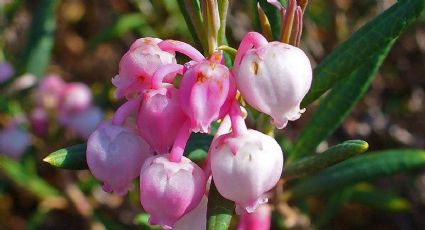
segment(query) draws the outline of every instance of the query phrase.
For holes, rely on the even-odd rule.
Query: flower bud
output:
[[[289,120],[293,121],[299,118],[304,109],[300,109],[300,104],[310,87],[312,79],[312,69],[308,58],[302,50],[291,45],[279,42],[270,42],[248,50],[244,53],[237,54],[241,57],[240,62],[235,63],[234,73],[236,78],[237,86],[241,94],[247,103],[256,109],[273,117],[273,124],[279,129],[284,128]],[[243,49],[237,52],[245,52]],[[251,33],[246,36],[252,35]]]
[[[114,192],[120,195],[125,195],[128,191],[133,180],[139,176],[140,170],[145,160],[151,155],[148,144],[139,136],[136,131],[125,127],[114,125],[109,122],[103,122],[90,136],[87,143],[87,152],[86,150],[87,163],[91,172],[96,178],[104,183],[103,189],[108,192]]]
[[[22,155],[29,146],[31,141],[31,138],[29,134],[26,130],[21,129],[17,126],[16,125],[12,125],[12,126],[6,128],[2,130],[0,130],[0,153],[2,153],[16,160],[19,160]]]
[[[253,212],[259,205],[267,202],[266,192],[273,188],[281,176],[283,164],[283,154],[278,143],[273,138],[255,130],[248,130],[235,137],[232,133],[223,135],[214,140],[210,148],[211,159],[211,169],[214,182],[220,194],[224,197],[236,203],[236,211],[239,215],[244,212]]]
[[[178,132],[187,118],[181,109],[179,101],[179,96],[178,91],[172,84],[163,84],[162,88],[147,91],[144,96],[143,101],[138,114],[137,123],[140,134],[157,153],[168,153],[176,138]]]
[[[61,100],[62,100],[62,96],[65,88],[66,83],[58,76],[53,74],[45,77],[38,84],[36,96],[38,104],[43,107],[50,109],[53,109],[58,107]]]
[[[90,88],[85,84],[77,82],[78,83],[69,83],[66,85],[60,107],[61,110],[66,113],[70,113],[75,112],[82,111],[90,107],[92,100],[92,94]]]
[[[168,155],[159,155],[147,159],[141,170],[140,177],[140,195],[141,203],[145,211],[150,214],[149,224],[160,225],[165,228],[171,229],[178,220],[184,215],[196,207],[201,200],[205,192],[206,182],[206,178],[201,168],[187,158],[183,156],[180,162],[173,162],[168,160]]]
[[[112,83],[117,87],[116,94],[116,98],[129,97],[135,94],[140,94],[145,90],[149,88],[151,84],[151,79],[156,70],[163,65],[176,63],[174,53],[167,52],[160,49],[157,45],[161,40],[156,38],[142,38],[135,41],[126,54],[122,58],[119,65],[119,74],[112,79]],[[167,78],[165,78],[166,82]]]
[[[15,73],[15,71],[13,67],[10,63],[6,62],[1,62],[0,65],[0,84],[10,79]]]
[[[30,117],[30,121],[32,132],[36,135],[41,136],[45,134],[48,130],[49,121],[49,117],[47,112],[44,108],[40,107],[36,107],[31,113]]]
[[[92,133],[96,130],[96,128],[103,119],[103,113],[101,109],[95,106],[92,106],[82,111],[77,112],[72,114],[67,118],[66,127],[72,130],[78,134],[81,138],[87,140]]]
[[[190,67],[182,79],[180,86],[180,101],[183,110],[191,120],[191,127],[194,132],[198,132],[209,133],[211,123],[225,115],[228,111],[231,104],[229,98],[234,98],[236,92],[234,79],[227,67],[214,61],[205,60]]]

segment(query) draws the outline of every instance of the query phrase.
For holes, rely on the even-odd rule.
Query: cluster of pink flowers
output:
[[[83,83],[77,82],[66,83],[57,75],[51,74],[41,79],[35,91],[36,105],[30,115],[30,121],[33,132],[37,135],[42,135],[47,132],[50,118],[56,117],[59,123],[64,127],[74,132],[84,139],[88,139],[90,135],[96,128],[103,118],[103,113],[100,108],[97,107],[92,104],[92,95],[89,87]]]
[[[278,128],[284,128],[288,121],[298,119],[303,111],[299,105],[311,85],[312,73],[309,60],[302,50],[296,47],[278,42],[269,42],[261,35],[251,31],[244,38],[241,43],[231,70],[224,65],[223,56],[217,51],[207,58],[190,45],[179,41],[153,38],[142,38],[135,41],[120,62],[119,74],[111,81],[117,88],[116,97],[128,99],[116,112],[112,120],[103,122],[89,138],[87,149],[87,163],[93,175],[104,183],[104,190],[122,195],[126,194],[135,178],[140,177],[140,200],[145,211],[150,214],[150,223],[167,228],[183,225],[180,221],[186,221],[185,215],[196,208],[205,206],[201,202],[207,191],[209,177],[211,176],[220,194],[224,197],[235,202],[237,214],[253,213],[258,206],[267,202],[267,192],[275,186],[282,174],[283,154],[279,145],[273,138],[258,131],[246,128],[241,107],[238,100],[237,91],[249,105],[261,112],[271,116],[273,124]],[[201,168],[183,155],[186,144],[192,132],[211,133],[211,124],[216,121],[222,121],[210,147],[205,168]],[[182,65],[177,63],[175,52],[182,53],[192,60]],[[183,75],[178,88],[173,84],[177,75]]]

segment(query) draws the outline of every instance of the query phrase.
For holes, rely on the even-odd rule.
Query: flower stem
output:
[[[168,157],[169,160],[173,162],[180,162],[184,152],[185,147],[187,143],[191,133],[190,125],[190,121],[188,118],[180,129],[172,148],[172,149]]]

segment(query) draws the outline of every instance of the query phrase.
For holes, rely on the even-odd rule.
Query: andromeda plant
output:
[[[320,63],[313,71],[309,57],[300,47],[307,0],[257,1],[257,17],[261,32],[247,32],[236,49],[226,45],[226,18],[229,2],[225,0],[191,1],[178,0],[180,7],[199,50],[184,42],[160,38],[141,38],[135,41],[121,59],[118,73],[111,81],[116,88],[115,97],[126,101],[115,111],[113,121],[105,121],[89,136],[87,146],[66,148],[52,154],[44,160],[55,166],[63,168],[83,168],[86,162],[93,176],[104,183],[104,191],[124,195],[132,188],[132,182],[139,176],[141,210],[149,215],[149,224],[168,229],[227,229],[233,216],[239,215],[238,229],[268,229],[272,223],[272,210],[277,213],[278,219],[285,219],[289,216],[282,206],[296,213],[296,201],[311,195],[317,195],[350,186],[358,182],[372,179],[425,165],[425,153],[421,150],[391,150],[357,156],[367,150],[369,144],[360,140],[351,140],[332,147],[319,154],[314,154],[317,146],[334,132],[365,92],[376,72],[396,39],[425,9],[425,0],[405,0],[399,2],[363,27]],[[291,149],[282,149],[273,133],[274,128],[281,129],[302,116],[307,106],[329,90],[329,94],[324,97]],[[61,109],[65,115],[77,110],[90,98],[81,96],[81,103],[75,104],[64,103],[70,110]],[[53,86],[62,83],[52,82],[46,87],[51,98],[57,94]],[[58,93],[73,95],[71,87]],[[203,152],[202,156],[194,157],[194,149]],[[251,122],[245,121],[246,114]]]

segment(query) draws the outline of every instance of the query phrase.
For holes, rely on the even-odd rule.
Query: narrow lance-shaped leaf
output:
[[[117,17],[112,25],[108,27],[103,30],[95,37],[90,41],[88,46],[90,50],[91,49],[96,48],[100,43],[105,42],[121,37],[124,33],[137,30],[143,26],[146,34],[149,27],[146,22],[144,15],[140,13],[134,13],[130,14],[121,15]],[[150,31],[152,34],[153,32],[151,29]]]
[[[281,31],[281,17],[279,12],[274,6],[267,2],[267,0],[260,0],[258,1],[261,7],[264,11],[270,23],[271,28],[274,41],[275,40],[279,40],[280,35]],[[256,13],[257,15],[259,14],[257,13]]]
[[[34,15],[31,25],[31,29],[28,38],[23,59],[25,64],[25,71],[33,74],[39,77],[43,75],[46,68],[50,60],[52,50],[54,42],[54,34],[56,27],[55,15],[55,11],[58,1],[59,0],[41,0],[38,5],[38,9]]]
[[[57,190],[35,174],[27,172],[20,163],[6,157],[0,155],[0,170],[4,172],[10,179],[23,188],[32,193],[41,199],[51,197],[59,196],[61,194]]]
[[[392,212],[406,212],[410,210],[411,206],[410,202],[406,199],[401,197],[395,193],[390,191],[385,191],[379,190],[375,188],[371,185],[362,183],[353,187],[349,199],[350,202],[366,205],[372,208],[378,209],[383,211]]]
[[[330,148],[324,152],[314,156],[306,157],[294,162],[286,164],[283,173],[285,178],[291,179],[308,175],[333,165],[349,158],[358,154],[365,152],[368,148],[368,143],[364,141],[358,140],[350,140],[337,145]]]
[[[359,66],[366,60],[373,56],[376,50],[381,50],[386,47],[403,33],[417,18],[425,9],[425,0],[405,0],[399,1],[390,8],[364,26],[343,43],[322,61],[314,70],[314,76],[311,89],[302,102],[302,107],[306,106],[315,100],[338,82],[347,77]]]
[[[210,189],[208,197],[207,223],[208,230],[227,230],[229,226],[232,216],[234,208],[234,203],[231,201],[226,199],[220,195],[213,181],[211,181]]]
[[[288,158],[288,163],[305,156],[314,152],[316,148],[320,143],[331,135],[340,125],[350,113],[354,107],[367,91],[379,68],[394,43],[394,39],[384,49],[377,51],[377,53],[349,76],[346,80],[338,84],[321,102],[319,106],[301,132],[293,149]]]
[[[340,163],[304,180],[300,183],[282,195],[282,199],[298,199],[310,195],[317,195],[329,191],[333,191],[358,182],[374,180],[378,178],[395,174],[401,172],[425,166],[425,151],[423,150],[403,149],[405,150],[389,150],[372,153],[356,157]]]
[[[208,47],[206,43],[206,32],[204,26],[203,28],[203,23],[202,16],[199,3],[197,0],[177,0],[179,7],[194,41],[197,45],[199,47],[203,50],[205,51]]]
[[[44,161],[55,167],[65,169],[79,170],[82,169],[88,169],[87,163],[86,160],[86,144],[78,144],[80,145],[76,145],[69,147],[60,149],[50,154],[45,158],[42,160]]]

